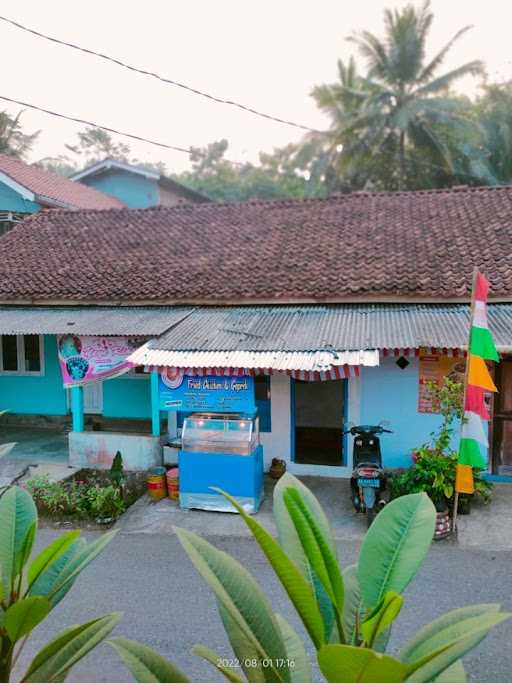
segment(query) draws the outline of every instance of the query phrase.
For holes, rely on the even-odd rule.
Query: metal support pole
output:
[[[152,425],[152,435],[158,437],[160,436],[161,429],[161,425],[159,403],[159,393],[158,389],[159,383],[159,373],[156,371],[151,371],[151,403]]]
[[[74,432],[80,432],[84,431],[84,411],[83,386],[73,386],[71,389],[71,399],[72,421],[72,428]]]

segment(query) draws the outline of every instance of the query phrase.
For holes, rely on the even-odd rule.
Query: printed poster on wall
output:
[[[254,413],[255,409],[254,377],[248,376],[196,376],[184,375],[169,368],[159,376],[159,404],[161,410],[172,411],[195,411],[202,412],[206,411],[219,412]]]
[[[135,366],[126,360],[129,355],[142,344],[144,340],[122,337],[107,337],[67,334],[58,337],[58,353],[64,387],[78,386],[90,382],[113,377],[124,374]]]
[[[427,386],[429,382],[434,382],[441,387],[445,377],[463,384],[465,371],[465,357],[451,357],[444,355],[431,354],[420,351],[419,360],[419,380],[418,403],[418,412],[423,413],[437,413],[438,411],[433,403]]]

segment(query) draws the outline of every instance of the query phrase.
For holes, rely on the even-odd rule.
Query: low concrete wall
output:
[[[124,469],[133,471],[145,470],[153,466],[162,464],[162,447],[160,438],[147,435],[141,435],[106,432],[84,432],[69,432],[69,457],[70,465],[77,467],[106,469],[110,467],[117,450],[122,454]]]

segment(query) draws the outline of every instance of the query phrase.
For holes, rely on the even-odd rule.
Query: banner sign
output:
[[[465,359],[462,357],[451,357],[444,355],[432,354],[426,353],[420,350],[419,361],[419,380],[418,403],[418,412],[423,413],[439,413],[438,409],[433,403],[432,398],[428,389],[428,383],[433,382],[440,387],[443,383],[445,377],[457,382],[463,383],[465,372]]]
[[[171,411],[224,412],[255,413],[255,399],[254,378],[250,376],[197,376],[183,375],[168,368],[159,375],[159,405],[161,410]]]
[[[83,385],[89,382],[110,378],[123,374],[135,366],[126,360],[129,355],[144,342],[140,339],[131,339],[124,337],[80,336],[73,334],[68,334],[58,337],[58,353],[64,386],[67,387]]]

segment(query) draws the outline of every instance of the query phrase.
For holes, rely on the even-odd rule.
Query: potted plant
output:
[[[432,433],[429,441],[417,449],[413,454],[413,467],[392,478],[390,484],[391,499],[411,493],[424,492],[430,497],[434,504],[438,515],[435,538],[443,538],[449,534],[449,517],[453,508],[457,459],[457,454],[451,447],[455,420],[463,418],[463,385],[446,377],[441,387],[432,382],[427,385],[433,401],[444,420],[438,430]],[[490,499],[492,485],[475,475],[475,492],[487,503]],[[464,495],[459,497],[460,513],[469,513],[472,496]]]

